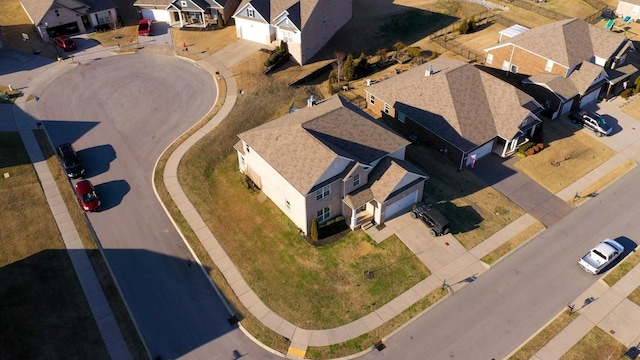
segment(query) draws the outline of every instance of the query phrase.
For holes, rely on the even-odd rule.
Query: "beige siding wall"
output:
[[[244,158],[244,166],[240,160],[240,168],[246,171],[246,167],[248,167],[260,176],[260,184],[262,192],[275,204],[300,228],[306,232],[307,228],[306,202],[305,197],[301,194],[292,186],[256,152],[251,149],[247,153],[246,149],[243,155],[239,154],[239,161],[241,156]]]
[[[365,171],[363,166],[358,166],[358,168],[352,173],[350,177],[344,180],[344,189],[346,195],[353,191],[367,184],[369,171]],[[354,187],[354,180],[356,176],[359,176],[359,185]]]
[[[368,92],[367,91],[366,95],[366,107],[372,111],[376,116],[380,116],[384,113],[391,117],[395,117],[395,110],[390,103],[389,105],[383,100],[374,96],[376,95]],[[373,104],[370,102],[373,96]]]
[[[329,206],[330,210],[330,215],[329,219],[333,218],[339,215],[343,215],[342,205],[343,183],[342,179],[339,179],[331,183],[331,191],[330,195],[318,201],[315,191],[306,196],[306,208],[308,209],[306,229],[305,231],[305,227],[301,227],[308,235],[308,230],[310,229],[313,218],[317,218],[317,212]]]
[[[300,57],[295,59],[301,64],[305,64],[330,40],[332,36],[350,20],[352,16],[352,0],[319,0],[316,6],[302,30],[302,47]]]
[[[632,19],[638,19],[640,15],[640,6],[621,1],[619,1],[618,4],[616,11],[616,15],[621,16],[619,17],[631,16]],[[634,8],[636,8],[636,14],[632,15]]]

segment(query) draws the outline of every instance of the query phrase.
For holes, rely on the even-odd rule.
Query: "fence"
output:
[[[588,17],[584,19],[587,23],[594,24],[600,21],[603,16],[604,13],[609,11],[609,9],[607,5],[603,7],[595,13]]]
[[[538,5],[530,0],[509,0],[509,3],[514,6],[530,11],[535,12],[541,15],[550,19],[557,20],[562,20],[569,19],[570,17]]]
[[[470,61],[484,63],[484,53],[478,52],[453,40],[448,38],[448,35],[458,33],[461,24],[465,21],[473,20],[476,26],[481,26],[493,23],[497,15],[490,11],[485,11],[469,18],[460,20],[436,32],[431,35],[431,40],[446,49],[466,58]]]

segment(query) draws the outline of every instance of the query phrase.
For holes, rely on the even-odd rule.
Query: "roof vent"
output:
[[[311,95],[307,101],[307,105],[308,107],[312,107],[312,106],[316,105],[316,101],[314,95]]]
[[[429,76],[433,74],[433,70],[432,65],[428,65],[430,66],[425,70],[425,76]]]

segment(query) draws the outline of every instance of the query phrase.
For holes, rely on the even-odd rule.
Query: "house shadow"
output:
[[[93,177],[105,173],[109,170],[111,162],[113,162],[117,157],[116,153],[112,145],[108,144],[101,145],[83,149],[77,151],[79,157],[85,165],[87,173],[86,177]]]
[[[0,50],[0,75],[6,75],[12,73],[16,73],[24,71],[29,71],[51,64],[56,61],[52,58],[48,58],[43,56],[35,56],[29,53],[6,47],[2,47]],[[53,53],[52,45],[47,43],[38,41],[38,47],[42,48],[46,46]]]
[[[0,347],[3,358],[50,358],[52,354],[59,357],[110,359],[109,354],[87,299],[96,299],[102,287],[108,304],[97,304],[100,310],[99,316],[104,316],[107,308],[112,311],[129,350],[134,358],[175,359],[190,353],[238,328],[237,317],[231,316],[224,304],[225,300],[212,286],[205,273],[211,270],[192,261],[189,254],[184,257],[177,257],[142,249],[104,249],[104,256],[113,272],[116,286],[99,250],[86,250],[87,254],[93,265],[77,267],[80,271],[95,270],[100,283],[95,286],[82,286],[78,278],[87,279],[87,273],[77,276],[68,250],[42,250],[0,267],[0,314],[4,325],[0,329]],[[227,346],[228,351],[224,358],[232,358],[233,354],[247,352],[237,344]],[[144,346],[138,334],[144,339]],[[113,335],[109,328],[107,334]]]
[[[99,122],[91,121],[75,121],[53,120],[45,120],[40,121],[47,132],[54,147],[64,143],[73,143],[86,134],[100,123]]]

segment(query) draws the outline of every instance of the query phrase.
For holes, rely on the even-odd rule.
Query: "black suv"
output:
[[[436,209],[424,203],[414,204],[414,205],[410,215],[412,219],[420,218],[425,224],[431,228],[430,233],[433,236],[439,236],[448,234],[450,231],[450,224],[446,217]]]
[[[576,124],[582,124],[584,127],[594,131],[597,136],[603,136],[608,135],[612,132],[612,127],[608,124],[606,122],[602,117],[597,114],[589,112],[582,110],[576,110],[578,111],[573,111],[569,114],[569,118]]]
[[[86,171],[82,164],[73,147],[70,143],[66,143],[57,147],[57,153],[63,168],[68,177],[74,179],[86,176]]]

